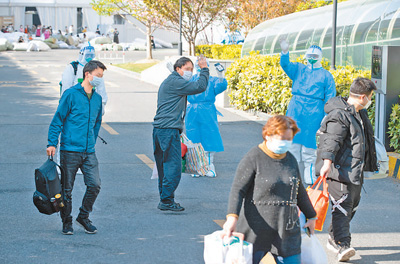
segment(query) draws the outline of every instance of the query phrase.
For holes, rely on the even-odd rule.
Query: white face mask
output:
[[[190,71],[184,71],[182,78],[186,79],[184,80],[190,81],[191,78],[193,73]]]
[[[290,140],[281,140],[269,138],[270,139],[266,138],[266,142],[267,148],[276,154],[282,154],[287,152],[291,146],[292,145],[292,141]]]
[[[94,87],[99,87],[97,86],[101,85],[102,81],[102,78],[95,76],[93,76],[93,80],[88,82]]]
[[[358,103],[359,105],[363,106],[364,109],[368,109],[372,103],[372,100],[369,100],[367,96],[366,97],[367,101],[368,101],[365,105]],[[357,94],[352,92],[349,93],[356,96],[361,96],[359,97],[363,96],[361,94]]]

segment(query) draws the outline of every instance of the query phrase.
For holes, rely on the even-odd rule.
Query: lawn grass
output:
[[[143,72],[142,71],[147,69],[158,63],[159,62],[153,62],[149,63],[131,63],[115,64],[112,65],[128,70],[139,73]]]

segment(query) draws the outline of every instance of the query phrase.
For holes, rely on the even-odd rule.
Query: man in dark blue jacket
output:
[[[187,96],[204,92],[207,88],[209,76],[209,71],[205,58],[200,58],[198,64],[201,69],[199,79],[194,82],[190,82],[193,70],[193,63],[189,58],[181,57],[174,65],[174,71],[164,80],[159,89],[158,93],[157,110],[153,125],[153,140],[154,154],[159,177],[159,185],[160,201],[158,207],[159,210],[182,211],[185,209],[174,201],[174,193],[179,184],[181,176],[181,155],[180,134],[182,133],[187,101]]]
[[[95,153],[95,149],[96,139],[100,129],[102,118],[102,97],[96,92],[94,88],[102,83],[103,72],[107,69],[101,62],[93,60],[86,64],[83,70],[83,82],[77,84],[64,92],[60,100],[59,105],[50,125],[48,135],[47,155],[52,156],[55,154],[57,143],[61,132],[60,153],[60,162],[64,172],[62,181],[64,194],[64,205],[61,215],[63,226],[62,233],[68,235],[73,235],[71,210],[72,212],[72,191],[77,170],[80,168],[84,176],[84,181],[87,188],[80,208],[80,212],[76,220],[78,224],[84,228],[86,233],[94,234],[98,231],[88,218],[100,190],[100,181],[98,163]]]

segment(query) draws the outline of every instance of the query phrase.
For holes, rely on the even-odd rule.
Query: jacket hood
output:
[[[356,112],[354,106],[351,105],[347,103],[347,98],[344,98],[339,96],[337,97],[332,98],[325,104],[324,109],[325,113],[329,114],[330,112],[334,110],[339,109],[347,111],[352,114],[355,114]]]

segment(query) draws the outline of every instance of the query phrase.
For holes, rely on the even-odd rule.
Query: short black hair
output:
[[[350,90],[351,93],[362,95],[367,95],[367,96],[371,94],[371,92],[377,90],[377,89],[374,83],[369,79],[361,77],[357,77],[353,82],[351,85]]]
[[[175,62],[174,67],[175,72],[176,70],[176,68],[182,68],[187,62],[191,62],[192,64],[193,65],[194,65],[192,61],[190,61],[192,60],[186,57],[182,57],[180,58]]]
[[[84,66],[83,71],[83,81],[85,78],[85,73],[87,72],[91,73],[98,68],[104,69],[103,70],[103,71],[107,69],[105,65],[101,62],[97,60],[91,60]]]

